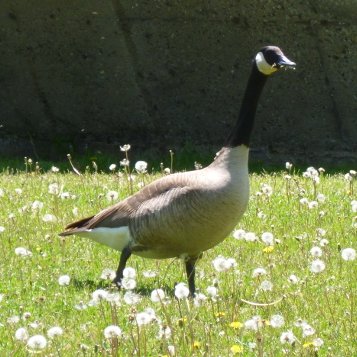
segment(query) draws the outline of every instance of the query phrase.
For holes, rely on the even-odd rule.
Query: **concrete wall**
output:
[[[151,0],[123,1],[75,0],[71,1],[1,0],[0,5],[0,154],[32,155],[33,149],[41,156],[61,155],[72,148],[93,150],[98,148],[112,150],[119,144],[129,143],[140,148],[154,147],[158,149],[179,148],[188,143],[192,146],[219,147],[236,118],[254,54],[263,44],[278,44],[289,57],[298,63],[297,71],[278,74],[268,82],[259,107],[252,151],[268,160],[274,158],[307,160],[313,156],[344,160],[356,160],[357,138],[357,45],[356,0],[266,1],[192,1]]]

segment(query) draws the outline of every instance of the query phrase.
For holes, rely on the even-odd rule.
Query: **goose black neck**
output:
[[[248,147],[249,145],[251,133],[253,129],[256,110],[260,95],[265,84],[267,79],[267,76],[261,73],[258,69],[254,61],[252,70],[250,75],[245,93],[243,99],[238,119],[236,123],[228,137],[225,146],[228,147],[235,147],[243,144]]]

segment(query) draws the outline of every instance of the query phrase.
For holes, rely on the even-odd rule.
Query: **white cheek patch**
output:
[[[122,251],[129,243],[132,239],[128,226],[114,228],[100,227],[96,228],[77,233],[78,236],[85,237],[114,249],[120,251]]]
[[[262,52],[260,52],[256,55],[255,59],[257,66],[258,70],[262,73],[266,75],[269,75],[277,71],[277,68],[273,67],[266,61]]]

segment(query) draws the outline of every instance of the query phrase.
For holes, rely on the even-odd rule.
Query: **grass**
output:
[[[288,172],[251,174],[251,196],[249,208],[236,228],[255,233],[258,240],[248,241],[251,236],[242,234],[243,239],[236,239],[231,235],[220,245],[205,253],[197,268],[197,285],[200,293],[205,294],[206,300],[175,299],[174,284],[187,281],[180,260],[147,260],[133,256],[128,263],[136,272],[134,296],[140,300],[135,303],[125,291],[118,292],[102,274],[104,269],[117,269],[118,253],[82,238],[70,237],[62,239],[58,235],[66,224],[78,218],[95,213],[110,204],[107,197],[109,190],[118,192],[117,201],[129,195],[131,190],[126,173],[101,173],[90,168],[80,176],[74,174],[39,170],[30,165],[24,170],[4,170],[0,175],[0,246],[2,254],[0,268],[0,356],[26,356],[33,352],[27,344],[26,333],[23,341],[19,340],[19,328],[24,327],[29,336],[44,335],[48,345],[43,349],[38,345],[38,354],[45,356],[132,356],[232,356],[352,356],[357,354],[357,324],[356,317],[357,281],[357,260],[349,261],[342,260],[341,251],[346,248],[357,248],[357,218],[350,203],[356,199],[352,185],[342,174],[320,175],[318,184],[314,184],[312,179],[290,172],[290,180],[285,177]],[[136,191],[139,182],[147,183],[160,176],[160,172],[136,176],[133,187]],[[120,337],[106,338],[103,330],[111,325],[119,326],[122,333]],[[312,262],[318,259],[324,262],[326,268],[318,274],[310,270]],[[151,291],[162,288],[166,296],[159,302],[151,301]],[[260,238],[264,232],[272,232],[275,242],[270,247]],[[48,330],[55,326],[62,327],[63,334],[52,338],[48,337]],[[221,260],[221,271],[217,271],[213,265],[219,255],[233,260]],[[309,250],[314,247],[321,247],[322,255],[314,258]],[[59,285],[59,278],[65,275],[71,277],[68,285]],[[283,317],[284,324],[276,328],[274,314]],[[264,268],[266,274],[253,277],[253,272],[259,267]],[[152,314],[147,308],[153,309],[156,318],[145,324]],[[30,253],[15,251],[19,247],[26,248]],[[210,298],[207,288],[213,294],[217,288],[218,295]],[[96,296],[109,293],[108,297],[100,299]],[[280,342],[285,335],[287,343]]]

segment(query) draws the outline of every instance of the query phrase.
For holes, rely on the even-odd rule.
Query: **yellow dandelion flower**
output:
[[[314,343],[312,342],[307,342],[303,344],[303,348],[309,348],[314,347]]]
[[[201,343],[198,341],[194,341],[192,346],[194,350],[195,349],[199,349],[201,347]]]
[[[270,253],[274,251],[274,247],[272,246],[268,246],[264,248],[263,251],[263,252],[268,253]]]
[[[217,312],[215,315],[215,317],[220,318],[225,316],[227,314],[224,312]]]
[[[235,329],[239,329],[244,325],[240,322],[238,321],[235,321],[231,322],[229,326]]]
[[[240,345],[233,345],[230,349],[230,350],[234,355],[237,354],[242,353],[243,351],[243,347]]]

